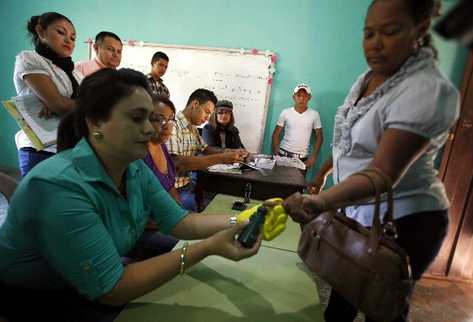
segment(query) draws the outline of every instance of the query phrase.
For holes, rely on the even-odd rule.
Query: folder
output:
[[[31,141],[37,150],[41,150],[56,143],[59,120],[58,116],[47,119],[39,117],[39,113],[44,105],[35,94],[30,94],[28,95],[18,96],[14,97],[10,100],[3,101],[2,103],[11,116],[15,119],[18,124],[23,130]]]

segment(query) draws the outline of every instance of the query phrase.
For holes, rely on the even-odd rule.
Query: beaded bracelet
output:
[[[186,256],[187,250],[189,243],[187,242],[186,241],[181,249],[180,258],[180,275],[182,275],[184,274],[186,269],[185,265],[186,261]]]

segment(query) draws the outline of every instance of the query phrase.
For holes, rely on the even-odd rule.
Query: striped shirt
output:
[[[182,112],[179,112],[176,117],[176,122],[171,136],[166,144],[170,154],[172,155],[185,156],[194,156],[204,151],[207,147],[202,138],[199,134],[197,128],[188,121]],[[178,188],[185,186],[190,183],[191,179],[190,179],[188,171],[185,172],[177,173],[175,187]]]

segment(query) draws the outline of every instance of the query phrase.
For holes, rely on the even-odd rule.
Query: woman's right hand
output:
[[[38,114],[39,118],[49,119],[53,117],[55,114],[54,112],[47,107],[45,106],[44,105]]]
[[[321,213],[326,210],[325,201],[320,198],[319,196],[303,195],[298,192],[286,198],[282,204],[286,211],[292,219],[296,222],[304,225],[313,219]]]
[[[261,243],[261,234],[258,238],[255,244],[252,248],[246,248],[241,245],[235,238],[236,234],[240,232],[249,222],[245,222],[243,223],[239,223],[228,229],[222,230],[207,238],[205,241],[207,245],[210,255],[217,255],[234,261],[238,261],[255,255],[258,251],[260,247]]]

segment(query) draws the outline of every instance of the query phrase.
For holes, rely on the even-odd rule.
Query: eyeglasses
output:
[[[228,114],[228,115],[232,114],[232,112],[228,110],[220,110],[216,112],[218,113],[217,114],[221,115]]]
[[[174,118],[166,119],[158,115],[155,115],[151,114],[149,118],[149,121],[153,123],[157,123],[160,127],[163,127],[167,125],[173,125],[175,121],[175,119]]]

